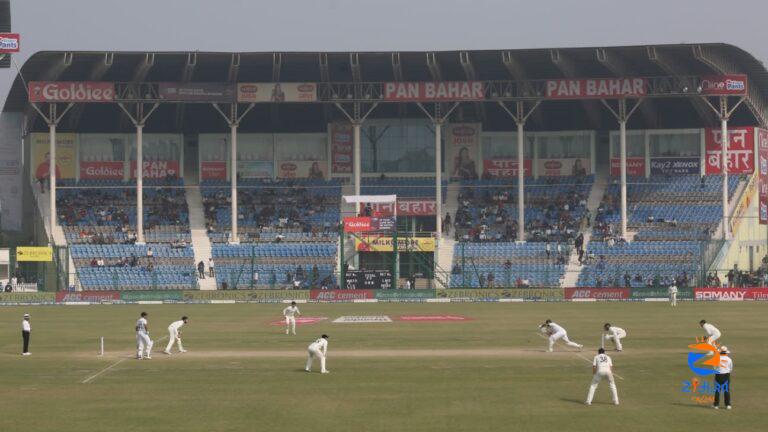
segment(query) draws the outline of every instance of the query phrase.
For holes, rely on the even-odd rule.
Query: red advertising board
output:
[[[80,179],[109,179],[122,180],[124,177],[124,161],[86,162],[84,161],[80,163]]]
[[[60,291],[56,293],[56,302],[94,302],[113,301],[120,300],[120,291]]]
[[[754,151],[755,129],[750,127],[728,128],[728,155],[727,170],[729,174],[750,174],[754,172]],[[722,143],[721,128],[706,128],[705,133],[706,155],[705,163],[707,175],[718,174],[722,174],[721,161]]]
[[[94,82],[90,81],[76,82],[69,82],[31,81],[29,84],[29,98],[30,102],[70,102],[95,103],[112,102],[115,97],[115,87],[113,82]]]
[[[694,300],[727,301],[761,300],[768,300],[768,288],[694,288]]]
[[[577,175],[577,173],[583,169],[588,173],[592,173],[590,158],[567,158],[565,159],[539,159],[537,163],[538,167],[538,174],[542,176],[566,176]]]
[[[344,227],[344,232],[366,232],[371,230],[372,222],[370,217],[346,217],[343,219]]]
[[[314,300],[331,301],[344,301],[374,299],[375,295],[374,290],[310,290],[310,299]]]
[[[517,160],[511,159],[483,159],[483,174],[497,178],[518,177],[518,164]],[[532,167],[533,161],[530,159],[524,159],[524,176],[528,177],[532,175]]]
[[[397,216],[434,216],[436,213],[436,204],[434,200],[398,200]],[[381,203],[377,204],[371,204],[373,215],[379,217],[386,217],[394,215],[394,205],[391,203]]]
[[[645,176],[645,158],[641,157],[636,157],[634,158],[626,158],[627,166],[627,176]],[[611,158],[610,176],[620,176],[620,158]]]
[[[768,224],[768,130],[762,129],[757,129],[758,163],[759,174],[758,183],[759,205],[759,220],[760,224]]]
[[[200,164],[201,174],[201,179],[206,180],[227,180],[227,175],[226,162],[222,161],[205,161]]]
[[[612,300],[619,300],[628,299],[632,296],[629,288],[564,288],[564,298],[568,300],[585,299]]]
[[[648,92],[648,81],[644,78],[599,78],[597,79],[566,79],[550,80],[546,81],[546,98],[551,99],[597,99],[614,98],[637,97],[645,96]]]
[[[333,123],[331,126],[331,153],[332,173],[352,173],[353,155],[353,136],[352,125],[345,123]]]
[[[0,33],[0,53],[4,54],[9,53],[16,53],[20,51],[20,37],[18,33]]]
[[[143,161],[143,178],[150,179],[161,179],[167,177],[167,176],[178,177],[180,174],[178,161]],[[137,166],[136,161],[131,161],[131,172],[132,178],[137,178]]]
[[[738,74],[729,74],[731,75],[708,76],[701,77],[701,94],[706,95],[726,96],[731,95],[746,95],[748,90],[747,77],[746,75]]]
[[[450,82],[388,82],[384,84],[384,99],[390,101],[456,101],[460,100],[473,101],[477,101],[485,99],[484,86],[483,82],[477,81],[452,81]]]

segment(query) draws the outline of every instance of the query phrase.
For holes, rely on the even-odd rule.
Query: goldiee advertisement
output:
[[[415,300],[435,298],[435,290],[427,289],[415,289],[413,290],[376,290],[374,293],[376,299],[381,300]]]
[[[188,301],[210,301],[223,300],[246,301],[289,300],[304,300],[309,299],[309,290],[245,290],[241,291],[183,291],[183,300]]]
[[[166,300],[173,301],[181,301],[184,297],[182,291],[163,290],[153,291],[121,291],[121,300],[126,301],[162,301]]]
[[[56,133],[56,160],[57,178],[62,179],[74,179],[76,174],[75,160],[77,155],[75,151],[77,135],[72,133]],[[30,136],[32,163],[33,170],[29,170],[34,179],[47,177],[49,169],[49,134],[45,133],[32,133]]]
[[[34,292],[30,293],[18,292],[12,292],[8,293],[0,293],[0,303],[54,303],[56,300],[56,293],[52,292]]]
[[[534,299],[541,300],[563,300],[563,291],[559,288],[511,288],[509,289],[453,289],[437,290],[437,296],[441,298],[463,298],[473,300],[485,299],[489,300],[509,298]]]

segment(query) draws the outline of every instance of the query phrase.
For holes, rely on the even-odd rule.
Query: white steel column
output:
[[[721,116],[721,172],[723,176],[722,200],[723,220],[723,239],[726,240],[730,237],[728,194],[729,196],[727,167],[728,157],[728,146],[729,142],[728,129],[728,115],[724,116]]]
[[[237,168],[237,132],[238,124],[234,122],[230,124],[231,134],[230,138],[231,148],[230,160],[231,172],[231,227],[230,244],[239,244],[238,223],[238,203],[237,180],[238,171]]]
[[[524,189],[524,167],[524,122],[518,121],[517,124],[517,154],[518,176],[518,225],[517,242],[524,242],[525,238]]]
[[[57,226],[56,192],[56,183],[57,179],[56,174],[56,122],[49,122],[49,184],[50,216],[51,236],[54,228]],[[55,108],[52,108],[52,118],[55,118]]]
[[[621,237],[626,240],[627,238],[627,172],[626,149],[626,118],[619,120],[620,136],[620,201],[621,223]],[[625,106],[623,110],[620,107],[620,111],[626,111]],[[620,104],[625,105],[624,101],[622,100]]]
[[[136,141],[137,151],[136,160],[137,170],[136,174],[137,184],[137,233],[137,244],[145,244],[145,241],[143,229],[143,124],[136,124]]]
[[[353,121],[353,178],[355,195],[361,195],[361,121]],[[356,207],[359,213],[359,204]]]
[[[439,120],[434,123],[435,129],[435,168],[436,190],[436,229],[438,241],[442,238],[442,177],[442,163],[441,165],[442,153],[441,145],[442,139],[442,127],[443,121]]]

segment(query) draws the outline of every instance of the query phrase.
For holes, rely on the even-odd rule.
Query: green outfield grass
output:
[[[268,323],[279,318],[282,305],[139,305],[72,307],[0,307],[0,431],[502,431],[582,431],[586,430],[637,431],[765,431],[763,408],[768,399],[768,350],[762,336],[768,333],[765,303],[685,303],[673,310],[665,303],[620,303],[300,304],[304,316],[325,316],[330,320],[298,327],[298,336],[286,336],[281,328]],[[703,333],[697,323],[703,317],[720,328],[734,360],[732,412],[698,405],[681,392],[682,381],[693,377],[686,364],[687,345]],[[606,382],[602,384],[591,408],[583,405],[592,372],[587,361],[598,347],[602,324],[609,321],[628,330],[624,353],[611,353],[616,368],[621,406],[611,406]],[[182,336],[189,353],[168,357],[160,353],[165,343],[157,343],[152,361],[123,360],[135,352],[134,322],[141,310],[147,310],[153,339],[164,337],[169,323],[186,313],[191,319]],[[545,342],[537,333],[537,324],[548,317],[565,326],[571,339],[587,345],[581,357],[572,352],[544,353]],[[330,335],[328,375],[303,372],[306,346],[323,332]],[[412,323],[396,321],[399,315],[456,314],[471,317],[472,321],[448,323]],[[20,357],[20,325],[22,313],[31,312],[33,331],[30,357]],[[342,315],[381,315],[391,316],[393,323],[361,324],[335,324],[330,321]],[[97,339],[105,336],[107,355],[97,358]],[[83,381],[110,366],[114,366],[84,385]]]

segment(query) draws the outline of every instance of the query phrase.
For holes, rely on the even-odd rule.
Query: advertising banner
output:
[[[729,74],[731,75],[708,76],[702,77],[700,84],[702,89],[701,94],[706,95],[719,96],[742,95],[746,95],[748,90],[747,77],[746,75],[736,74]]]
[[[662,298],[669,298],[667,288],[630,288],[630,298],[633,299]],[[679,288],[677,298],[680,299],[693,299],[693,291],[690,289]]]
[[[483,82],[475,81],[454,81],[452,82],[390,82],[384,83],[384,100],[391,101],[409,101],[413,102],[426,101],[479,101],[485,99],[484,88]]]
[[[591,173],[591,162],[590,158],[567,158],[563,159],[538,159],[538,173],[542,176],[569,176],[576,175],[577,172],[583,168],[587,173]]]
[[[165,290],[154,291],[150,290],[148,291],[121,291],[121,300],[126,301],[179,301],[183,300],[183,291]]]
[[[397,205],[397,216],[434,216],[436,212],[436,204],[434,200],[398,200]],[[370,204],[374,215],[378,217],[383,217],[394,216],[394,204],[390,203],[379,203],[375,204]]]
[[[518,164],[517,160],[511,159],[483,159],[483,174],[496,178],[512,178],[518,176]],[[530,159],[524,159],[524,176],[528,177],[532,175],[532,169],[533,161]]]
[[[581,299],[617,300],[623,300],[628,299],[631,297],[629,288],[564,288],[564,298],[568,300]]]
[[[103,302],[116,301],[120,300],[120,291],[60,291],[56,293],[56,303],[67,302]]]
[[[23,180],[22,133],[25,123],[24,112],[2,112],[0,116],[0,203],[22,203],[24,194],[22,184]],[[0,225],[3,230],[21,231],[24,205],[2,205],[0,209]]]
[[[76,144],[77,135],[72,133],[56,133],[56,173],[58,179],[75,179]],[[30,136],[32,163],[34,170],[32,173],[35,179],[48,177],[49,171],[49,134],[45,133],[32,133]]]
[[[227,290],[205,291],[195,290],[193,291],[183,291],[183,300],[188,301],[272,301],[295,300],[305,300],[309,298],[309,290]]]
[[[510,289],[453,289],[437,290],[437,296],[443,298],[451,298],[477,300],[495,300],[508,298],[523,299],[548,300],[562,300],[563,296],[563,290],[559,288],[512,288]]]
[[[17,262],[49,262],[53,261],[53,256],[52,247],[48,246],[18,246],[16,249],[16,258]]]
[[[274,163],[271,161],[237,161],[238,173],[242,179],[255,178],[273,178]]]
[[[695,174],[700,174],[700,159],[697,157],[658,157],[654,158],[651,158],[651,175],[660,175]]]
[[[317,87],[315,83],[239,83],[237,86],[237,101],[245,103],[286,102],[313,102],[317,101]]]
[[[450,175],[453,178],[466,179],[474,179],[478,178],[477,171],[478,173],[477,159],[480,143],[481,123],[457,123],[447,125],[446,130],[445,146],[447,154],[446,161],[450,161]]]
[[[222,83],[158,83],[159,98],[163,100],[174,101],[197,102],[235,102],[235,89],[234,84]]]
[[[344,217],[343,221],[344,225],[344,232],[364,232],[371,231],[372,222],[370,217]]]
[[[768,288],[694,288],[694,300],[727,301],[761,300],[768,300]]]
[[[393,237],[367,236],[363,236],[360,238],[355,238],[355,246],[357,251],[366,252],[393,252]],[[431,237],[414,237],[410,238],[398,238],[398,251],[401,252],[411,251],[416,252],[434,252],[436,247],[435,239]]]
[[[31,81],[29,84],[29,98],[30,102],[67,102],[90,103],[101,103],[114,101],[115,95],[115,87],[113,82],[70,82],[60,81],[56,82],[42,81]]]
[[[348,271],[346,274],[346,288],[355,290],[360,289],[388,289],[392,288],[392,275],[390,271],[386,270],[361,270],[359,271]]]
[[[124,162],[121,161],[117,162],[80,162],[80,180],[103,179],[123,180],[124,176]]]
[[[278,161],[278,178],[299,178],[322,179],[326,177],[325,173],[327,166],[327,160],[309,160],[305,161]]]
[[[227,180],[227,169],[226,162],[222,161],[205,161],[200,163],[200,171],[201,179],[206,180]]]
[[[755,129],[750,127],[745,127],[741,128],[728,128],[728,153],[727,172],[730,174],[750,174],[754,172],[754,167]],[[707,128],[705,131],[705,140],[706,150],[705,167],[707,175],[718,174],[722,173],[721,163],[722,141],[721,130],[718,128]]]
[[[162,179],[169,176],[176,177],[180,176],[180,167],[179,162],[174,160],[170,161],[151,161],[145,160],[143,163],[143,178],[148,179]],[[131,161],[131,172],[132,178],[137,178],[137,165],[136,161]]]
[[[0,293],[0,304],[3,303],[54,303],[56,300],[56,293],[52,292],[12,292],[8,293]]]
[[[339,174],[352,173],[353,155],[353,136],[352,125],[348,123],[332,123],[330,127],[331,133],[330,137],[331,143],[331,152],[332,174]]]
[[[768,130],[764,129],[757,129],[758,160],[759,177],[758,180],[759,212],[759,223],[764,225],[768,223]]]
[[[15,53],[20,52],[20,35],[17,33],[0,33],[0,54]]]
[[[631,158],[626,158],[627,168],[627,176],[645,176],[645,158],[641,157],[635,157]],[[611,163],[610,172],[610,176],[620,176],[620,158],[611,158],[610,163]]]
[[[309,298],[313,300],[330,301],[346,301],[359,300],[374,299],[375,295],[373,290],[311,290],[310,293]]]
[[[637,97],[645,96],[648,92],[648,81],[644,78],[600,78],[596,79],[569,79],[547,80],[545,96],[549,99],[601,99],[614,98]]]
[[[429,289],[413,289],[409,290],[403,289],[388,289],[386,290],[379,290],[375,292],[375,298],[382,301],[393,300],[418,300],[435,298],[435,290]]]

